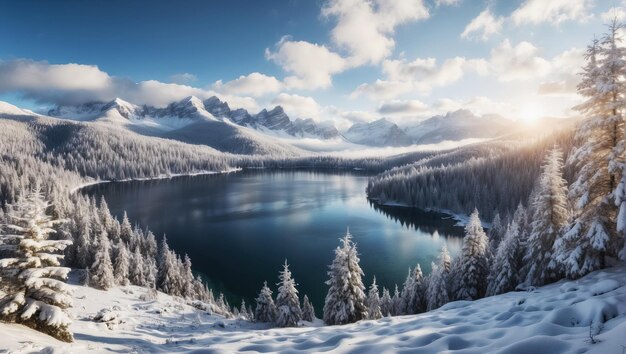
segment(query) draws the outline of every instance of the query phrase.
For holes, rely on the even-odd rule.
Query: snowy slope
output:
[[[348,141],[359,144],[371,146],[407,146],[412,144],[411,138],[395,124],[382,117],[381,119],[368,123],[356,123],[349,128],[343,135]]]
[[[22,109],[6,102],[0,101],[0,115],[36,115],[32,111],[24,109]]]
[[[510,132],[511,127],[515,123],[500,116],[489,115],[479,116],[468,110],[462,109],[442,115],[435,116],[417,124],[405,128],[405,132],[410,136],[415,143],[432,143],[447,140],[462,140],[468,138],[492,138],[505,133]]]
[[[280,157],[300,155],[303,151],[293,146],[272,138],[252,129],[234,124],[227,119],[218,118],[206,110],[204,102],[194,96],[189,96],[179,101],[174,102],[163,108],[134,105],[118,98],[108,103],[91,103],[78,106],[61,106],[49,111],[49,115],[54,117],[107,125],[125,129],[142,135],[166,138],[172,139],[192,144],[209,146],[218,150],[231,153],[269,155]]]
[[[0,349],[13,353],[31,353],[50,347],[47,352],[100,353],[126,352],[133,353],[231,353],[238,352],[261,353],[279,352],[302,353],[324,352],[343,353],[507,353],[523,354],[590,353],[621,353],[626,340],[626,264],[618,267],[593,273],[577,281],[561,282],[537,289],[531,292],[513,292],[472,302],[461,301],[450,303],[440,309],[419,315],[389,318],[343,326],[321,327],[312,326],[287,329],[266,329],[265,325],[213,316],[182,303],[181,300],[162,294],[157,301],[144,301],[139,298],[146,290],[135,287],[116,288],[107,292],[74,285],[73,329],[76,341],[72,344],[62,343],[28,328],[18,325],[0,323]],[[91,320],[102,308],[110,308],[117,318],[109,323],[98,323]],[[598,342],[593,345],[589,339],[590,325],[592,333],[599,332],[595,337]]]

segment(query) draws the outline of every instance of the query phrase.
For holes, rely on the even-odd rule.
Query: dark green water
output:
[[[255,297],[265,279],[272,285],[278,281],[277,277],[285,258],[289,262],[301,295],[308,294],[320,314],[327,288],[325,284],[327,267],[334,255],[334,251],[348,226],[357,245],[368,287],[375,274],[379,284],[393,290],[394,284],[402,285],[409,267],[420,263],[424,272],[429,274],[431,261],[435,259],[442,245],[446,244],[452,255],[458,254],[461,244],[462,229],[454,226],[452,220],[442,219],[443,215],[399,207],[375,207],[366,198],[367,175],[303,171],[259,171],[237,172],[232,174],[173,178],[168,180],[138,181],[102,184],[85,188],[82,193],[98,196],[104,195],[113,214],[120,219],[125,209],[131,220],[149,228],[159,237],[166,233],[171,247],[181,254],[188,253],[192,259],[194,270],[206,276],[213,288],[226,294],[231,304],[239,304],[242,295],[249,304]]]

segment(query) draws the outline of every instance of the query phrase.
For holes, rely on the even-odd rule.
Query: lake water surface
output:
[[[458,254],[461,246],[462,229],[454,226],[454,221],[440,214],[422,212],[413,208],[373,206],[366,198],[365,192],[368,176],[356,173],[297,171],[270,171],[258,170],[219,175],[180,177],[164,180],[121,182],[96,185],[82,189],[83,193],[96,196],[104,195],[112,212],[120,221],[125,209],[131,221],[143,227],[148,226],[159,238],[165,233],[171,247],[181,254],[187,253],[191,257],[194,269],[207,279],[214,290],[224,292],[231,304],[239,304],[242,296],[248,304],[255,298],[265,279],[275,292],[278,273],[285,258],[289,262],[301,295],[308,294],[320,315],[327,288],[325,284],[327,267],[334,257],[334,251],[348,226],[357,244],[367,287],[375,274],[380,287],[387,286],[392,292],[395,283],[401,286],[409,268],[419,263],[426,274],[430,272],[430,264],[437,256],[442,245],[446,244],[452,255]]]

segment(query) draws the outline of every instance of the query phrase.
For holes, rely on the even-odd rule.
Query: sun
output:
[[[524,123],[531,124],[535,122],[544,115],[542,110],[540,106],[536,105],[537,104],[528,103],[521,109],[521,113],[520,118]]]

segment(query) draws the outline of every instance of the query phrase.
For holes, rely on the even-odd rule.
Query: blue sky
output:
[[[312,117],[319,120],[332,119],[340,126],[384,116],[401,123],[460,108],[467,108],[481,114],[498,113],[518,118],[543,115],[564,116],[573,114],[569,109],[578,99],[573,90],[583,48],[593,36],[604,31],[603,23],[611,14],[622,15],[624,5],[621,1],[581,0],[414,0],[156,1],[0,1],[0,100],[35,109],[57,104],[109,99],[119,96],[134,103],[162,105],[190,94],[203,98],[216,94],[231,104],[254,110],[281,103],[292,116]]]

